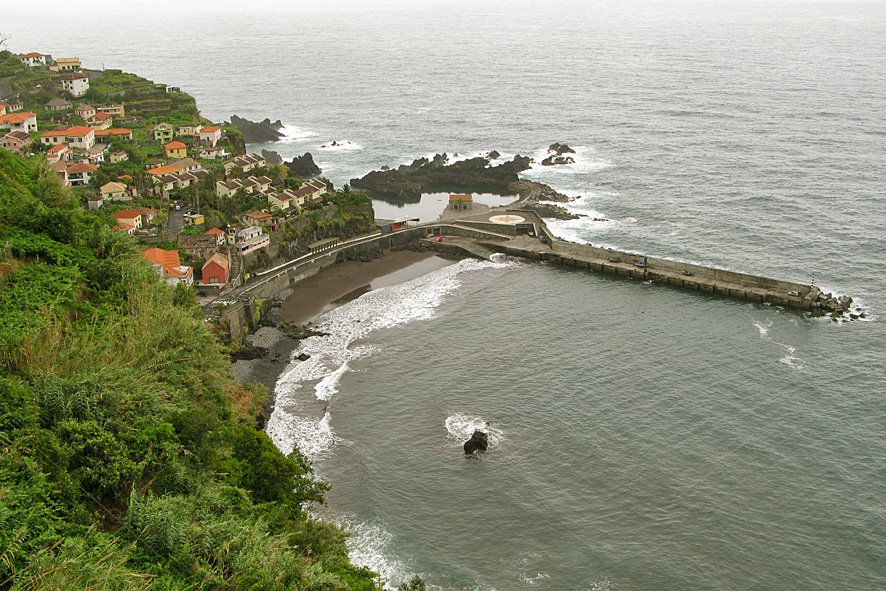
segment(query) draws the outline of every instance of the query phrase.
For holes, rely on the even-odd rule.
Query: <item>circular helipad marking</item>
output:
[[[506,214],[504,215],[499,215],[491,216],[489,219],[490,222],[500,224],[515,225],[524,222],[525,218],[515,215]]]

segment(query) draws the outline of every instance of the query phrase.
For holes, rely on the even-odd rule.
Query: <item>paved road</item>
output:
[[[170,235],[177,236],[181,231],[184,225],[184,210],[177,211],[173,209],[168,212],[168,231]]]

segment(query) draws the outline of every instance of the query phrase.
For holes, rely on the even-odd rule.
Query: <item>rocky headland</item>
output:
[[[315,162],[311,153],[307,151],[304,155],[294,157],[290,162],[283,162],[288,169],[290,176],[304,179],[320,175],[322,171],[320,167]]]
[[[500,158],[500,153],[493,151],[486,155],[451,163],[446,153],[435,155],[432,159],[420,158],[407,165],[370,172],[363,177],[351,180],[351,186],[376,197],[408,202],[418,202],[423,193],[455,191],[492,193],[502,195],[516,195],[520,199],[513,205],[534,210],[542,216],[563,219],[574,219],[579,217],[562,207],[543,202],[565,203],[571,201],[570,197],[558,192],[546,184],[520,178],[519,173],[531,168],[532,158],[518,155],[511,160],[493,166],[492,161]]]
[[[269,143],[278,141],[286,135],[281,131],[284,126],[280,120],[272,122],[267,118],[259,122],[254,122],[236,115],[231,115],[231,122],[243,135],[246,143]]]

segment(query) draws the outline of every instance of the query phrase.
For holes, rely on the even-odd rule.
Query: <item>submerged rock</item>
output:
[[[546,166],[574,164],[575,160],[571,157],[557,156],[549,156],[541,161],[541,165]]]
[[[463,444],[465,455],[471,455],[480,451],[485,452],[488,448],[488,436],[486,433],[476,429],[469,440]]]
[[[299,354],[295,357],[300,361],[306,361],[312,357],[308,354],[303,352]]]

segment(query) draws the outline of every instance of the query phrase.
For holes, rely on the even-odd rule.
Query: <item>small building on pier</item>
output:
[[[448,207],[452,210],[468,210],[472,209],[473,202],[473,198],[472,194],[450,194]]]

